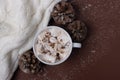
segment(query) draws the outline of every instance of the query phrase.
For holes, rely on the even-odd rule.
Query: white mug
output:
[[[37,34],[36,35],[33,42],[33,50],[35,55],[38,59],[39,60],[43,63],[49,65],[57,65],[61,63],[62,63],[67,60],[70,55],[72,51],[72,48],[81,48],[81,43],[72,42],[72,40],[68,32],[64,30],[64,29],[57,26],[49,26],[47,27]],[[39,35],[43,32],[47,30],[48,29],[55,29],[56,31],[59,30],[63,31],[66,35],[63,36],[67,36],[71,44],[69,48],[69,52],[68,52],[66,57],[65,57],[59,61],[54,63],[47,62],[42,59],[39,57],[35,47],[37,41],[38,35]]]

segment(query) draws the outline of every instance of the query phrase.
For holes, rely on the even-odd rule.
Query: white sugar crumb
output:
[[[91,50],[91,53],[96,53],[96,50]]]
[[[90,4],[88,4],[81,9],[84,10],[85,10],[91,7],[93,5]]]
[[[93,5],[89,4],[87,5],[90,7]]]

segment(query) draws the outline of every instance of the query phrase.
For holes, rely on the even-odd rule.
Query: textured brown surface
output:
[[[16,71],[14,76],[12,80],[120,80],[120,36],[120,0],[71,0],[72,3],[76,9],[78,19],[81,19],[87,24],[88,28],[88,35],[87,39],[83,42],[83,47],[80,49],[73,49],[72,55],[70,57],[67,61],[57,66],[44,66],[44,71],[41,73],[34,75],[26,74],[19,70],[19,69]]]

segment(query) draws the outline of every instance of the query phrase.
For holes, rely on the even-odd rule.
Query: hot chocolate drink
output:
[[[70,37],[67,32],[62,29],[58,27],[50,27],[46,29],[39,33],[37,37],[36,36],[36,41],[34,46],[35,48],[36,55],[39,57],[37,58],[44,62],[49,63],[58,63],[62,61],[64,61],[64,59],[65,59],[70,55],[72,48],[72,42]]]

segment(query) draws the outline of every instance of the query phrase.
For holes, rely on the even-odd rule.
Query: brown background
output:
[[[57,66],[42,66],[44,67],[44,71],[34,75],[26,74],[24,73],[18,68],[13,77],[12,80],[120,80],[120,36],[120,0],[71,0],[72,4],[76,10],[78,18],[79,19],[83,20],[87,25],[88,29],[88,34],[87,38],[83,43],[83,45],[81,49],[73,49],[72,55],[70,57],[67,61]]]

